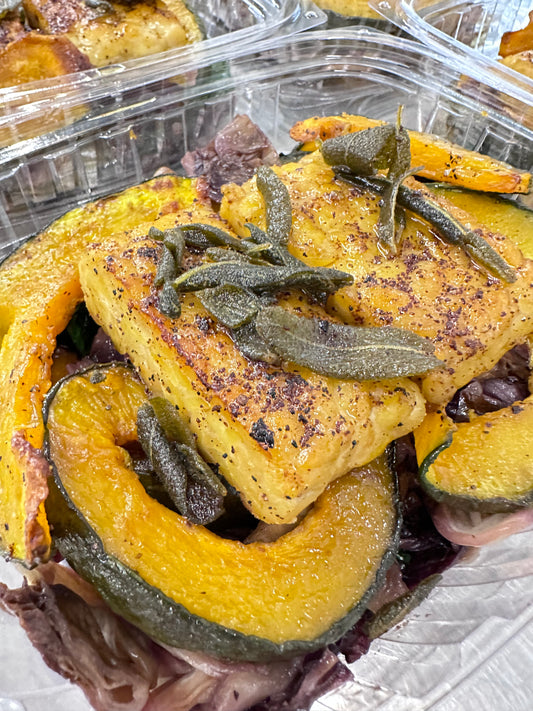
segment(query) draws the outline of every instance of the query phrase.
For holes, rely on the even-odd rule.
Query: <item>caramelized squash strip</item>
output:
[[[450,183],[467,188],[483,191],[505,193],[528,193],[531,188],[531,174],[514,168],[504,163],[478,153],[464,149],[437,136],[409,130],[411,145],[412,168],[421,168],[415,174],[431,179]],[[304,150],[314,150],[317,146],[316,141],[363,130],[384,124],[385,122],[354,115],[343,114],[339,116],[315,117],[304,120],[295,124],[290,131],[291,138],[303,144]]]
[[[0,547],[10,556],[30,565],[47,557],[51,538],[42,506],[47,492],[46,479],[48,468],[41,454],[44,432],[41,411],[43,399],[50,386],[52,358],[55,348],[57,335],[65,328],[77,305],[83,297],[80,285],[77,264],[80,253],[87,244],[121,229],[134,227],[137,223],[176,209],[177,205],[190,204],[195,194],[190,180],[167,176],[155,179],[76,209],[59,219],[17,251],[2,264],[0,270],[0,332],[3,336],[0,354],[0,408],[3,414],[0,424],[0,447],[2,454],[0,465]]]

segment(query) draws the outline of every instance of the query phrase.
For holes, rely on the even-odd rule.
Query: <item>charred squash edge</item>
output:
[[[84,516],[73,503],[63,485],[55,465],[51,462],[53,474],[49,483],[50,492],[46,502],[46,510],[52,528],[54,545],[80,576],[93,585],[113,611],[142,630],[152,638],[167,645],[201,651],[231,660],[264,662],[269,660],[288,658],[311,652],[336,641],[354,625],[363,613],[369,600],[382,583],[387,570],[394,561],[399,541],[401,522],[397,484],[393,463],[393,448],[389,447],[383,460],[391,475],[394,487],[392,501],[396,513],[387,550],[383,555],[372,582],[348,613],[334,623],[328,630],[312,640],[293,640],[277,643],[265,638],[239,632],[191,613],[181,604],[175,601],[147,582],[115,557],[106,553],[103,542],[90,526]],[[58,390],[65,381],[80,374],[76,373],[60,380],[48,393],[43,408],[43,414],[46,424],[50,406]],[[44,450],[50,460],[48,429]],[[114,364],[101,364],[87,370],[106,368]]]
[[[42,441],[31,446],[23,430],[7,431],[3,444],[6,448],[0,455],[13,451],[13,436],[17,437],[21,452],[14,464],[13,477],[8,473],[1,477],[3,488],[0,522],[2,535],[0,535],[0,551],[29,568],[49,557],[50,535],[44,509],[46,478],[23,471],[29,458],[38,459]],[[41,259],[43,254],[55,250],[59,244],[58,238],[53,228],[66,229],[63,225],[69,225],[69,215],[80,230],[82,222],[79,216],[84,210],[94,209],[90,218],[94,220],[99,206],[105,207],[110,202],[114,203],[121,198],[130,199],[132,195],[148,193],[153,185],[154,192],[153,209],[158,215],[163,211],[175,211],[180,207],[192,204],[195,180],[178,176],[173,173],[150,178],[140,183],[88,201],[53,220],[39,231],[17,244],[16,248],[0,262],[0,270],[9,274],[10,270],[23,268],[30,271],[32,258]],[[0,347],[8,333],[17,335],[19,331],[12,326],[24,317],[25,307],[14,303],[9,278],[0,291],[5,309],[0,327]],[[8,527],[8,522],[4,519],[8,506],[3,502],[9,502],[9,506],[25,507],[24,517],[16,515],[14,519],[16,524]],[[17,364],[31,352],[32,342],[25,333],[20,335],[19,340],[25,340],[25,348],[17,351]],[[75,262],[76,252],[66,231],[61,242],[61,247]],[[19,501],[11,482],[17,476],[21,483],[23,500]],[[82,297],[81,293],[75,296],[71,294],[72,310]],[[13,403],[5,398],[0,398],[5,407],[12,407]],[[43,383],[39,380],[29,384],[27,389]],[[179,191],[186,185],[185,200]],[[52,233],[47,247],[47,235],[51,229]],[[16,256],[21,254],[23,258],[21,264]],[[5,457],[6,472],[10,465]],[[36,274],[32,277],[38,280],[40,275]],[[38,358],[40,354],[33,354],[32,358]],[[57,269],[51,261],[51,269]],[[91,241],[91,234],[85,242]],[[172,192],[172,201],[168,199]],[[141,221],[148,219],[144,215]],[[14,503],[11,498],[17,499]]]

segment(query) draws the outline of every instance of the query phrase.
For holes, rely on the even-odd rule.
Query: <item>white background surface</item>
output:
[[[469,711],[530,711],[533,707],[533,529],[486,547],[445,573],[442,583],[408,619],[373,644],[371,651],[352,666],[356,681],[315,703],[313,711]],[[0,711],[90,711],[90,707],[81,691],[47,668],[27,640],[16,619],[0,612]],[[0,579],[14,587],[22,580],[15,567],[2,561],[0,565]]]

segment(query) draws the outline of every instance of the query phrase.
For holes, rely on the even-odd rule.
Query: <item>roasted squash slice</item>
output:
[[[485,225],[493,232],[507,235],[518,247],[526,258],[533,259],[533,211],[509,199],[476,191],[471,191],[446,185],[435,185],[427,186],[434,193],[442,196],[449,202],[474,216],[478,221]]]
[[[533,395],[524,400],[504,409],[478,416],[465,423],[454,423],[442,412],[430,413],[415,433],[415,441],[421,484],[435,500],[445,502],[454,507],[464,508],[489,513],[512,511],[521,508],[533,506]]]
[[[162,315],[158,308],[158,289],[153,285],[161,245],[148,237],[149,224],[138,230],[89,248],[79,265],[86,305],[95,321],[109,334],[120,353],[127,353],[154,394],[164,396],[184,412],[197,439],[199,448],[205,458],[219,466],[221,474],[239,491],[246,506],[258,518],[270,523],[290,523],[314,500],[330,481],[377,457],[391,441],[413,429],[425,415],[424,401],[416,384],[407,378],[362,382],[343,380],[320,375],[303,367],[270,365],[262,361],[249,361],[239,350],[225,328],[212,318],[194,293],[182,296],[181,317],[172,319]],[[191,221],[191,213],[166,216],[155,223],[161,230]],[[219,216],[194,208],[193,220],[225,227]],[[304,311],[307,302],[302,296],[299,308]]]
[[[470,214],[438,196],[439,205],[452,213],[455,219],[475,230],[516,269],[517,280],[511,284],[489,277],[474,264],[461,248],[444,242],[433,226],[408,211],[397,255],[384,254],[376,234],[376,228],[380,215],[380,198],[335,177],[318,152],[313,152],[300,160],[274,169],[289,191],[293,216],[289,250],[309,265],[333,267],[352,274],[354,283],[341,289],[329,298],[327,308],[344,322],[362,325],[403,327],[431,340],[435,346],[435,353],[447,366],[430,372],[422,378],[423,392],[429,401],[438,405],[447,403],[456,391],[476,376],[488,370],[511,348],[525,339],[533,330],[533,262],[526,260],[512,240],[492,231]],[[240,236],[248,236],[248,221],[265,229],[265,205],[254,178],[243,186],[225,185],[221,214]],[[417,185],[417,190],[422,197],[428,189]]]
[[[53,390],[47,402],[47,450],[54,466],[57,484],[70,509],[59,506],[57,494],[47,504],[57,546],[83,578],[93,583],[110,605],[153,637],[173,646],[187,647],[229,658],[256,660],[305,652],[334,641],[354,623],[391,560],[397,542],[398,518],[394,480],[383,457],[364,468],[352,472],[330,485],[295,529],[272,542],[242,543],[220,537],[160,504],[148,495],[129,465],[129,456],[123,446],[135,440],[137,410],[146,400],[145,387],[128,367],[113,365],[68,377]]]
[[[87,56],[93,66],[99,67],[177,48],[202,39],[202,35],[195,17],[181,0],[146,0],[134,2],[108,2],[106,12],[102,13],[101,7],[91,7],[80,0],[70,0],[67,13],[58,12],[58,4],[42,0],[24,0],[25,10],[32,25],[47,33],[66,37]]]
[[[128,228],[193,201],[195,193],[191,180],[167,176],[151,180],[117,194],[76,209],[59,219],[4,261],[0,268],[0,408],[3,414],[0,424],[0,548],[9,556],[31,564],[47,557],[50,540],[43,504],[47,492],[46,481],[48,470],[40,454],[44,432],[41,414],[43,398],[50,386],[50,370],[57,336],[66,326],[82,296],[77,265],[80,252],[90,241],[99,239],[119,229]]]
[[[430,179],[449,183],[476,190],[504,193],[528,193],[531,188],[531,174],[517,169],[484,155],[463,148],[437,136],[409,130],[411,145],[411,164],[414,169],[420,167],[416,174]],[[304,150],[315,150],[317,138],[321,140],[378,126],[385,122],[355,115],[343,114],[339,116],[313,117],[295,124],[290,131],[291,138],[303,144]]]
[[[29,82],[61,76],[65,74],[89,69],[91,65],[87,57],[66,38],[44,35],[37,32],[29,32],[10,43],[0,51],[0,87],[4,88]]]
[[[499,53],[501,57],[506,57],[533,49],[533,10],[529,14],[529,22],[525,27],[518,30],[505,32],[502,36],[499,49]]]
[[[87,57],[69,40],[65,37],[43,35],[32,31],[18,37],[0,49],[0,88],[10,87],[30,82],[56,78],[55,92],[59,93],[62,85],[66,89],[70,80],[65,75],[89,69],[91,65]],[[31,95],[18,99],[15,105],[11,99],[9,111],[0,106],[0,118],[2,122],[0,129],[0,147],[7,146],[19,141],[63,127],[82,117],[87,111],[87,104],[81,103],[67,111],[59,109],[39,112],[36,118],[13,121],[9,119],[9,112],[20,109],[20,105],[31,101]]]

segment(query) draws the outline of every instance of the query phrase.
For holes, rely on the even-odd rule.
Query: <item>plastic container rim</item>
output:
[[[495,89],[525,103],[531,104],[533,97],[533,80],[456,40],[437,28],[426,22],[413,7],[413,0],[369,0],[369,5],[383,17],[411,36],[420,35],[415,38],[445,57],[453,67],[474,79],[490,85]]]

